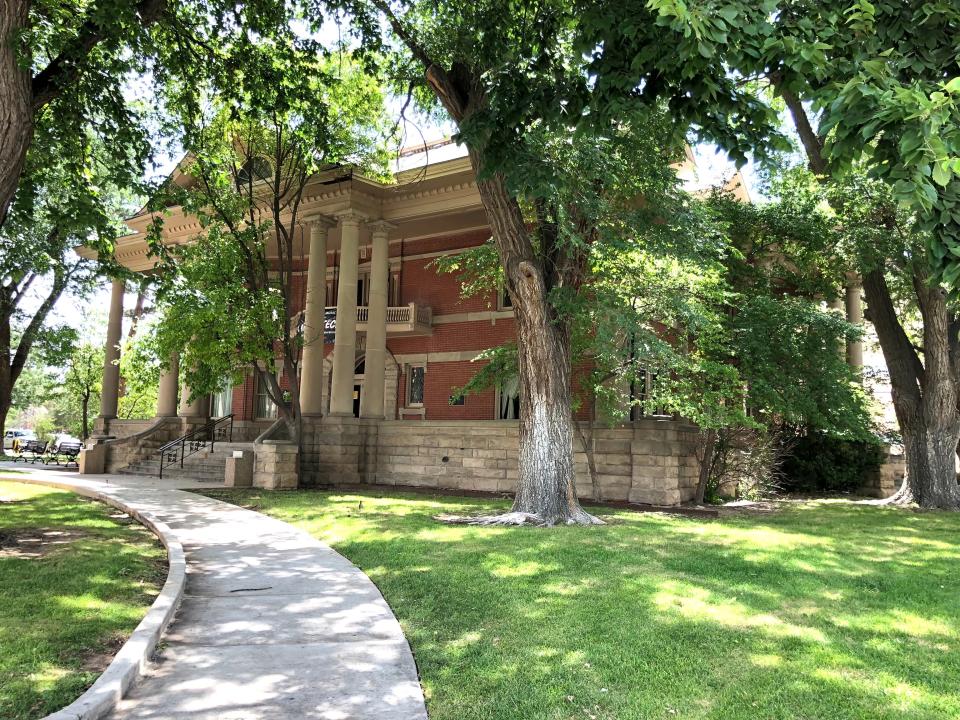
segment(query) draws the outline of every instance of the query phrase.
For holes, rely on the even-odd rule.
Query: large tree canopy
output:
[[[248,66],[233,93],[205,106],[191,101],[198,96],[196,87],[177,89],[178,107],[188,154],[181,167],[190,181],[185,187],[172,182],[153,199],[152,247],[160,262],[161,276],[158,298],[163,320],[154,327],[162,360],[179,351],[186,381],[194,397],[216,391],[245,372],[253,372],[287,424],[291,438],[300,438],[299,365],[305,333],[296,313],[304,305],[303,288],[294,282],[303,262],[308,233],[301,205],[307,185],[322,171],[329,183],[348,182],[354,169],[372,176],[384,175],[386,163],[385,140],[388,129],[379,82],[345,59],[325,59],[298,45],[292,33],[283,42],[247,47]],[[162,233],[165,213],[172,204],[199,219],[202,229],[192,244],[165,246]]]
[[[568,143],[602,146],[623,127],[668,119],[668,148],[683,140],[691,123],[700,135],[718,141],[738,158],[769,145],[776,115],[730,72],[728,47],[759,32],[771,8],[747,2],[731,2],[692,13],[676,2],[582,2],[558,0],[519,4],[503,1],[390,3],[385,0],[357,0],[350,7],[364,36],[380,48],[382,21],[389,29],[388,48],[400,48],[395,65],[398,85],[417,89],[446,111],[468,149],[517,319],[521,409],[518,491],[512,514],[503,521],[592,522],[577,504],[573,488],[573,429],[570,417],[570,316],[558,299],[564,290],[576,292],[582,283],[591,245],[598,239],[584,205],[557,198],[549,189],[572,183],[566,168],[546,165],[533,178],[516,158],[531,156],[544,135]],[[595,195],[604,193],[606,178],[585,167],[579,175],[592,183]],[[559,218],[573,218],[571,233]]]
[[[817,174],[841,175],[859,164],[891,186],[897,200],[914,209],[927,232],[932,269],[951,287],[960,279],[960,6],[949,0],[857,0],[826,4],[812,0],[779,2],[772,33],[757,57],[754,72],[767,75],[791,109],[812,168]],[[809,121],[801,105],[804,101],[819,120]]]

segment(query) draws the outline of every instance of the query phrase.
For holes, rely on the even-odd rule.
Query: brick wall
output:
[[[453,389],[466,383],[480,366],[466,359],[486,349],[499,346],[516,338],[515,320],[511,317],[487,317],[476,320],[435,323],[430,336],[388,337],[387,349],[399,358],[401,375],[395,390],[388,390],[388,397],[396,396],[396,407],[403,408],[406,402],[406,377],[403,373],[405,361],[426,362],[424,408],[420,411],[402,414],[401,418],[436,420],[490,420],[496,417],[496,392],[492,390],[466,398],[463,406],[450,406],[449,399]],[[460,284],[455,274],[439,273],[432,263],[435,258],[409,257],[448,251],[452,252],[482,244],[491,235],[488,230],[390,243],[392,258],[404,257],[400,272],[400,304],[412,302],[431,307],[434,317],[454,314],[479,313],[497,309],[495,293],[465,300],[460,297]],[[255,412],[255,383],[252,376],[234,390],[234,412],[238,419],[253,420]],[[295,312],[300,310],[306,275],[294,276]],[[590,410],[586,403],[581,403],[576,415],[580,419],[588,419]],[[429,356],[439,354],[462,354],[460,359],[435,360]],[[340,262],[332,253],[327,260],[332,266]],[[332,351],[332,344],[325,347],[327,355]]]

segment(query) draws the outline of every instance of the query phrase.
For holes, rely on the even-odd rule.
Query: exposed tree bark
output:
[[[127,335],[128,341],[133,340],[137,332],[139,323],[144,313],[145,309],[146,292],[142,285],[138,292],[136,302],[131,317],[131,323]],[[118,397],[123,399],[127,394],[127,390],[126,379],[121,375],[119,382]],[[131,413],[137,408],[131,407],[127,411]]]
[[[939,288],[929,286],[925,277],[919,274],[913,279],[923,318],[924,350],[925,363],[921,363],[900,323],[881,268],[864,274],[863,285],[870,313],[889,371],[894,407],[903,438],[907,471],[902,487],[893,499],[897,502],[917,502],[921,507],[960,509],[960,490],[955,469],[956,448],[960,438],[960,414],[957,409],[956,348],[951,348],[948,330],[950,321],[945,300]]]
[[[709,483],[717,440],[717,431],[714,429],[705,430],[701,435],[702,439],[702,456],[700,458],[698,482],[695,494],[694,502],[698,505],[704,504],[706,490]]]
[[[520,407],[517,492],[512,512],[536,516],[543,524],[573,523],[590,524],[596,520],[581,508],[576,496],[573,456],[573,421],[572,416],[570,335],[568,322],[557,314],[548,299],[548,286],[534,251],[518,202],[507,193],[504,177],[497,174],[477,184],[507,277],[507,289],[511,296],[515,315],[520,386]],[[481,155],[471,148],[470,155],[475,171],[482,167]]]
[[[874,326],[890,376],[892,401],[903,438],[907,471],[902,486],[891,502],[915,502],[922,507],[960,509],[960,493],[955,466],[960,433],[960,417],[958,385],[960,381],[960,357],[956,329],[956,320],[948,310],[945,293],[939,286],[932,285],[922,268],[913,267],[911,277],[923,321],[923,361],[909,339],[897,314],[884,274],[885,267],[880,266],[863,273],[863,286],[870,320]],[[815,131],[799,98],[787,89],[778,73],[772,73],[770,79],[790,110],[808,158],[810,168],[825,182],[829,182],[829,167],[822,153],[823,143]]]
[[[89,436],[89,408],[90,392],[88,391],[83,395],[81,405],[82,422],[81,431],[81,439],[85,444]]]
[[[31,77],[28,62],[23,64],[15,38],[28,26],[30,0],[5,0],[0,6],[0,228],[3,225],[25,164],[26,156],[33,134],[33,123]]]
[[[595,418],[591,412],[591,419],[585,423],[574,420],[574,427],[578,433],[587,463],[587,467],[593,493],[593,499],[596,501],[603,501],[603,496],[602,487],[600,484],[596,466],[594,439]]]
[[[563,284],[579,287],[587,257],[561,245],[559,240],[546,232],[537,254],[518,200],[510,194],[502,173],[486,174],[482,143],[468,142],[468,151],[480,195],[506,277],[506,286],[512,301],[516,321],[520,395],[520,408],[517,491],[511,513],[480,521],[467,518],[443,518],[449,521],[554,524],[594,524],[602,522],[582,509],[576,497],[573,452],[574,428],[571,413],[571,355],[569,322],[549,303],[548,292]],[[461,127],[486,106],[486,93],[479,72],[455,61],[448,69],[435,62],[394,13],[386,0],[373,0],[395,32],[424,69],[426,81],[454,122]]]
[[[770,75],[771,82],[784,100],[791,115],[807,156],[809,166],[812,172],[819,176],[826,176],[828,172],[828,167],[823,154],[823,141],[813,128],[802,102],[794,93],[787,89],[780,74],[775,72]]]

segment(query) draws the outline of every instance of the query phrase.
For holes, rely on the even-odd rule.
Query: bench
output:
[[[14,462],[21,460],[32,463],[43,462],[43,457],[47,451],[49,443],[47,441],[33,440],[21,440],[16,444]]]
[[[59,466],[62,457],[64,460],[64,467],[69,467],[72,463],[79,468],[78,457],[83,446],[82,442],[62,442],[50,451],[44,463],[48,465],[52,462]]]

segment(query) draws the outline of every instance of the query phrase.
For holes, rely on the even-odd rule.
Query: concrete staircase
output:
[[[248,453],[253,453],[253,442],[217,442],[212,453],[209,449],[201,450],[185,458],[182,469],[178,463],[163,467],[163,477],[173,479],[188,479],[220,483],[224,480],[226,460],[238,449]],[[145,458],[117,471],[119,474],[159,477],[160,463],[159,448],[165,443],[148,439],[144,443],[144,449],[152,441],[151,452]]]

